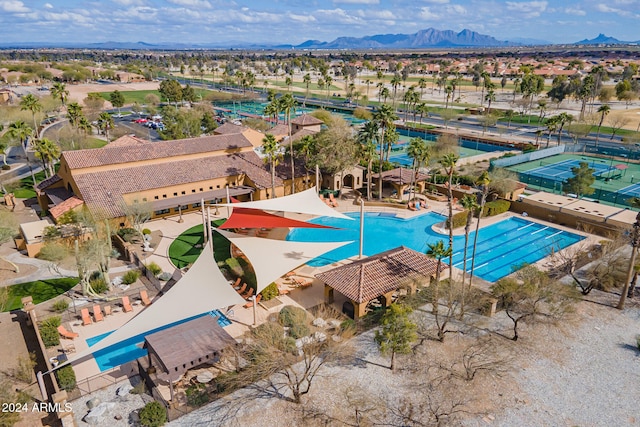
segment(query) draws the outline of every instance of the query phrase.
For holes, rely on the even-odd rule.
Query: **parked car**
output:
[[[133,121],[136,123],[143,124],[144,124],[148,122],[149,121],[145,118],[139,118]]]
[[[54,123],[58,119],[55,117],[46,117],[41,123],[41,125],[46,125]]]

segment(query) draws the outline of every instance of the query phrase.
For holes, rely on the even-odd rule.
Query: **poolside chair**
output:
[[[111,315],[112,314],[111,307],[110,305],[106,305],[103,309],[105,316]]]
[[[254,293],[254,289],[251,287],[249,287],[247,292],[241,296],[246,299],[250,298],[253,294]]]
[[[68,331],[64,326],[60,325],[57,329],[61,336],[67,339],[72,339],[76,338],[80,335],[79,334],[74,332]]]
[[[98,322],[104,320],[104,319],[101,308],[99,305],[94,305],[93,308],[93,313],[95,321]]]
[[[325,199],[323,195],[321,194],[319,194],[319,196],[320,200],[324,202],[326,204],[331,207],[333,207],[331,202],[329,200]]]
[[[128,296],[123,296],[122,299],[123,310],[124,312],[128,312],[133,311],[133,309],[130,303],[129,298]]]
[[[149,298],[146,290],[141,290],[140,293],[140,298],[142,302],[145,306],[147,306],[151,305],[152,302],[151,301]]]
[[[253,299],[252,301],[247,302],[243,307],[245,308],[249,308],[253,307],[254,303]],[[259,303],[261,299],[261,294],[256,295],[255,304]]]
[[[237,292],[241,295],[246,291],[247,285],[246,283],[243,283],[242,287],[238,289],[237,288]],[[239,278],[238,280],[240,280]]]
[[[236,290],[240,289],[241,278],[239,276],[233,285],[234,290]]]
[[[333,207],[337,207],[338,205],[338,203],[334,197],[333,193],[331,191],[329,194],[329,201],[331,206]]]
[[[81,309],[81,314],[83,325],[84,326],[88,325],[92,323],[91,316],[90,316],[88,308],[85,308]]]

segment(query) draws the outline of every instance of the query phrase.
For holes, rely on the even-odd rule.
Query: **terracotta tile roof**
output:
[[[323,282],[355,302],[360,303],[371,301],[379,296],[398,288],[408,281],[415,279],[435,276],[437,265],[436,260],[414,250],[402,246],[391,250],[315,275]],[[441,271],[447,270],[448,266],[443,262],[440,267]]]
[[[303,114],[291,120],[291,123],[296,125],[303,126],[320,125],[324,123],[324,122],[311,115],[307,114]]]
[[[109,148],[117,147],[121,147],[142,144],[150,144],[153,142],[139,138],[134,135],[125,135],[109,143]]]
[[[199,190],[199,182],[225,177],[239,175],[243,173],[259,188],[268,188],[271,184],[270,174],[263,163],[254,152],[205,157],[176,161],[169,164],[157,164],[135,165],[115,170],[85,173],[76,175],[75,180],[82,198],[91,210],[100,210],[112,217],[124,216],[122,194],[133,194],[152,189],[166,188],[167,195],[170,199],[173,195],[171,187],[188,183],[193,183],[194,189]],[[276,185],[281,185],[282,181],[276,177]]]
[[[106,146],[102,148],[71,151],[66,151],[61,154],[71,170],[113,164],[118,164],[192,154],[207,153],[235,148],[252,147],[251,143],[241,134],[217,135],[180,140],[178,144],[176,141],[163,141],[150,144],[143,144],[115,147]]]
[[[77,207],[82,205],[84,202],[80,199],[74,196],[72,196],[61,203],[49,209],[49,214],[57,221],[58,218],[65,213]]]
[[[214,134],[219,135],[239,134],[248,128],[245,126],[238,125],[228,122],[218,127],[214,130]]]
[[[54,184],[58,182],[62,179],[58,174],[56,174],[51,177],[44,180],[34,186],[35,190],[40,194],[41,191]]]
[[[294,143],[298,141],[306,136],[312,135],[316,135],[318,133],[317,131],[313,131],[309,129],[300,129],[300,130],[292,135],[292,139]]]
[[[276,139],[286,136],[288,136],[288,126],[284,124],[278,124],[272,128],[265,131],[265,134],[270,134],[275,135]]]
[[[276,176],[282,179],[286,180],[291,179],[291,163],[288,154],[276,167]],[[300,157],[296,157],[294,161],[294,169],[296,177],[303,177],[307,172],[307,170],[304,159]],[[314,174],[315,172],[311,173]]]
[[[411,183],[412,179],[413,171],[407,168],[397,168],[382,172],[383,181],[388,182],[408,184]],[[419,172],[418,171],[417,177],[417,181],[424,181],[430,179],[429,175]],[[379,174],[375,173],[377,174],[372,174],[372,178],[377,179],[379,178]]]

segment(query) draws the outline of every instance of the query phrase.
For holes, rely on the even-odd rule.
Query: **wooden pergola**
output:
[[[315,275],[325,284],[325,302],[330,304],[334,302],[334,290],[345,296],[353,307],[353,318],[358,319],[364,315],[369,302],[384,296],[383,302],[386,307],[392,303],[392,294],[402,288],[406,288],[410,294],[416,291],[417,284],[427,282],[436,275],[437,261],[423,254],[406,247],[402,246],[382,253]],[[442,262],[440,272],[447,270],[448,266]]]

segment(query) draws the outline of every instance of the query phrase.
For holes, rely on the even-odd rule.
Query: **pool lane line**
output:
[[[538,230],[530,234],[532,235],[536,234],[549,228],[550,228],[549,226],[545,226],[545,227]]]
[[[530,224],[529,222],[529,224],[522,227],[515,229],[518,231],[525,229],[536,224],[536,223],[531,222]]]
[[[563,231],[558,231],[558,232],[549,236],[545,237],[545,240],[556,236],[563,233]]]

